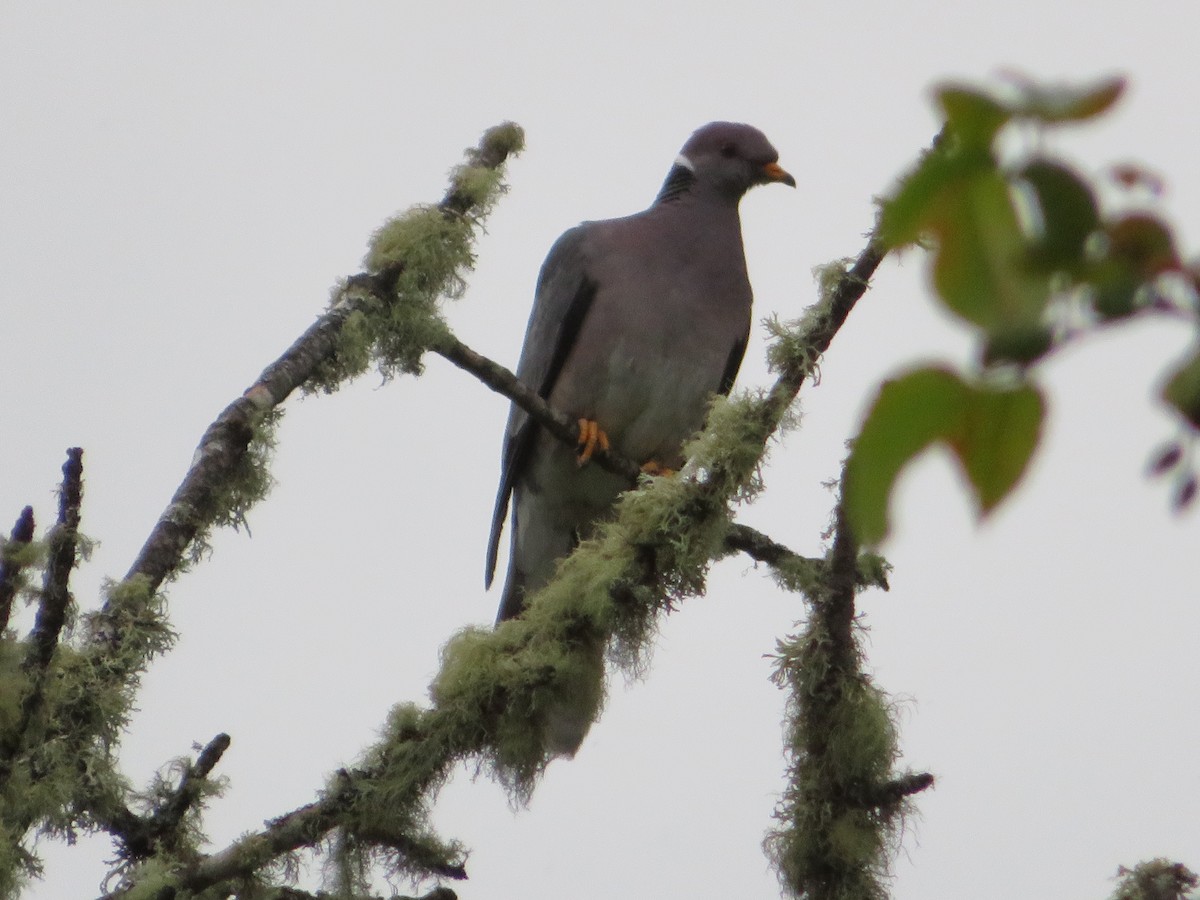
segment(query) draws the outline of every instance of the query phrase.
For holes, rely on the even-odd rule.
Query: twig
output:
[[[871,808],[880,809],[887,811],[893,809],[906,798],[926,790],[934,784],[935,778],[931,773],[907,773],[883,785],[869,803]]]
[[[825,559],[801,556],[782,544],[775,541],[764,533],[744,524],[733,523],[725,538],[725,546],[732,550],[743,552],[758,561],[776,567],[789,563],[824,569]]]
[[[510,370],[471,349],[448,332],[444,339],[431,349],[461,369],[472,374],[489,388],[505,396],[527,412],[551,435],[571,446],[579,443],[579,428],[577,420],[550,406],[541,396],[518,380]],[[591,458],[591,462],[614,474],[625,476],[633,484],[641,473],[639,465],[611,450],[597,449]]]
[[[23,565],[13,558],[14,552],[32,542],[35,530],[34,516],[32,506],[25,506],[13,527],[9,541],[4,548],[4,553],[0,560],[0,633],[7,629]]]
[[[103,822],[104,827],[123,843],[126,858],[132,860],[148,858],[160,842],[169,846],[177,845],[176,832],[185,814],[201,796],[201,783],[209,775],[231,743],[229,735],[222,733],[211,740],[193,763],[186,768],[174,792],[147,816],[139,816],[127,807],[120,807]]]

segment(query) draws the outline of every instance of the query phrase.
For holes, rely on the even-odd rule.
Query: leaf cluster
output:
[[[1181,316],[1200,329],[1200,266],[1185,264],[1170,226],[1152,211],[1104,210],[1102,186],[1045,150],[1040,140],[1014,152],[1011,145],[1022,127],[1036,132],[1086,121],[1107,111],[1124,91],[1124,79],[1109,78],[1084,87],[1047,87],[1020,80],[995,91],[959,84],[944,84],[935,93],[947,123],[936,144],[882,204],[879,235],[892,250],[917,245],[929,248],[931,282],[936,299],[975,333],[979,350],[975,369],[958,373],[944,364],[912,368],[884,384],[871,407],[847,469],[847,505],[860,539],[875,543],[888,533],[887,502],[896,477],[909,460],[935,442],[949,449],[959,462],[982,516],[995,507],[1016,486],[1040,440],[1046,405],[1036,381],[1036,366],[1058,347],[1096,329],[1154,313]],[[1200,343],[1169,375],[1161,396],[1191,429],[1190,441],[1200,427]],[[1182,464],[1182,452],[1168,458],[1177,475],[1179,496],[1195,494],[1195,479]],[[1117,184],[1131,190],[1150,182],[1137,169],[1127,166],[1117,169]]]

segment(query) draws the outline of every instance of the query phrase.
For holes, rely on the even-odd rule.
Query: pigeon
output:
[[[795,179],[778,164],[778,153],[760,130],[744,124],[715,121],[695,131],[682,148],[652,206],[624,218],[585,222],[565,232],[553,245],[541,269],[516,376],[555,408],[580,421],[580,448],[572,448],[549,434],[513,403],[502,445],[501,474],[486,559],[485,583],[492,587],[500,538],[511,501],[510,559],[496,624],[519,615],[527,598],[553,578],[557,565],[610,512],[618,495],[632,486],[627,479],[586,463],[597,447],[616,451],[652,474],[668,473],[682,466],[681,445],[702,427],[712,395],[729,393],[745,352],[750,329],[752,293],[747,274],[738,208],[742,196],[753,186],[775,182],[795,187]]]

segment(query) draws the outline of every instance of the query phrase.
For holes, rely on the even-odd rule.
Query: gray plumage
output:
[[[742,243],[738,203],[750,186],[772,182],[796,183],[777,163],[778,154],[761,132],[747,125],[717,122],[697,130],[685,144],[654,204],[644,211],[621,219],[586,222],[561,235],[541,268],[517,376],[563,413],[597,421],[618,453],[641,464],[652,461],[670,469],[681,466],[681,445],[702,426],[710,396],[730,391],[749,337],[752,298]],[[486,582],[490,588],[495,569],[499,539],[512,496],[511,559],[497,622],[520,614],[526,596],[550,581],[556,566],[611,508],[617,495],[632,485],[594,465],[578,465],[575,451],[543,431],[513,404],[505,433],[500,480],[487,555]]]

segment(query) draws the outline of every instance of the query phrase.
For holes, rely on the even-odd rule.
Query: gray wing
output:
[[[584,223],[564,233],[551,248],[539,275],[534,301],[516,374],[521,381],[544,398],[548,398],[571,351],[596,293],[596,284],[588,275],[582,247],[588,225]],[[537,426],[523,409],[513,403],[505,432],[501,462],[501,478],[496,499],[485,565],[485,586],[490,587],[494,577],[500,538],[514,485],[527,464],[529,451]]]

